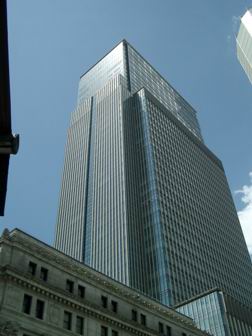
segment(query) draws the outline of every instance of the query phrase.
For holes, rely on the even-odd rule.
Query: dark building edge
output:
[[[83,241],[86,242],[87,221],[88,211],[88,199],[89,189],[89,185],[88,180],[89,182],[90,166],[91,146],[91,134],[93,119],[93,108],[94,102],[93,104],[94,97],[91,97],[90,117],[89,131],[88,144],[87,166],[87,177],[85,191],[85,196],[84,217],[84,224]],[[86,257],[85,253],[85,249],[83,246],[82,257],[83,262],[85,261],[85,257]]]

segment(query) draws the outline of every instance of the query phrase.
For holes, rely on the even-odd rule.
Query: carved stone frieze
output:
[[[111,293],[119,296],[129,302],[138,306],[146,307],[149,310],[159,314],[166,318],[179,321],[186,325],[188,329],[195,333],[196,329],[195,326],[188,318],[184,318],[176,312],[170,309],[165,309],[159,304],[145,297],[140,294],[136,294],[133,290],[117,283],[94,271],[88,267],[69,257],[47,245],[35,240],[36,239],[27,237],[21,232],[17,231],[10,234],[6,232],[2,239],[6,239],[7,243],[12,244],[17,248],[44,260],[54,266],[60,268],[64,271],[70,272],[77,277],[82,278],[86,282],[93,286],[99,287]],[[82,311],[88,315],[93,316],[97,319],[104,320],[110,324],[116,325],[120,328],[130,330],[131,334],[146,335],[151,335],[147,332],[145,333],[132,326],[127,325],[128,321],[124,321],[120,324],[111,317],[107,316],[99,312],[97,308],[91,303],[85,302],[85,307],[79,304],[72,295],[66,298],[65,293],[55,293],[55,288],[42,288],[39,283],[33,285],[26,279],[28,275],[23,274],[19,277],[11,276],[11,281],[17,282],[18,285],[25,287],[44,295],[54,301],[55,305],[50,306],[49,311],[49,319],[51,323],[57,325],[60,318],[60,313],[57,309],[57,302],[66,305],[70,306],[74,309]],[[9,304],[12,305],[15,298],[15,293],[11,293]]]
[[[0,336],[17,336],[19,329],[20,329],[18,324],[14,322],[10,321],[0,321]]]

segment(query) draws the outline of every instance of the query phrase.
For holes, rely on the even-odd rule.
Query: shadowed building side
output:
[[[9,67],[8,44],[7,12],[6,0],[0,0],[0,47],[1,51],[0,64],[0,168],[0,216],[4,215],[7,187],[9,164],[10,154],[16,154],[18,150],[19,146],[19,135],[12,135],[11,122],[11,107],[10,90]]]

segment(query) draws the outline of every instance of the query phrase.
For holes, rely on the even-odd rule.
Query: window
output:
[[[36,309],[35,316],[40,319],[43,319],[44,309],[44,302],[38,299],[36,303]]]
[[[167,336],[172,336],[172,331],[170,326],[167,326],[166,329],[167,333],[166,331]]]
[[[163,323],[159,322],[159,333],[162,334],[164,333],[164,327]]]
[[[146,316],[143,314],[140,315],[141,324],[145,326],[146,326]]]
[[[66,289],[68,292],[73,293],[74,289],[74,282],[68,279],[66,281]]]
[[[80,285],[78,285],[78,297],[83,298],[85,297],[85,287]]]
[[[23,312],[27,314],[30,314],[32,302],[32,296],[25,294],[24,293],[23,306]]]
[[[137,321],[137,311],[136,310],[132,310],[132,319],[133,321]]]
[[[112,336],[118,336],[119,334],[117,331],[113,330],[112,331]]]
[[[37,264],[34,263],[30,261],[29,264],[28,268],[28,272],[32,275],[35,275],[36,273]]]
[[[108,336],[108,328],[104,326],[101,326],[101,336]]]
[[[40,279],[44,281],[47,281],[48,275],[48,270],[46,268],[42,267],[41,266],[40,275]]]
[[[76,333],[81,334],[79,335],[83,335],[84,327],[84,319],[82,317],[78,316],[76,318]]]
[[[118,306],[117,302],[112,300],[111,303],[112,311],[116,313],[117,313]]]
[[[64,328],[68,330],[71,330],[72,320],[72,314],[70,312],[64,311],[64,314],[63,327]]]
[[[101,300],[102,306],[103,308],[107,308],[107,300],[108,302],[107,297],[103,296],[102,297],[101,295]]]

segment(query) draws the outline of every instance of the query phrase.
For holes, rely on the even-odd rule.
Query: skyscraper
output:
[[[56,248],[123,283],[140,290],[167,305],[177,304],[208,290],[217,287],[250,309],[252,308],[252,269],[250,259],[222,164],[204,143],[195,111],[177,92],[127,41],[123,40],[80,78],[78,105],[71,118],[67,141],[55,243]]]
[[[246,12],[241,18],[240,23],[240,27],[238,32],[236,41],[237,47],[237,55],[238,59],[242,66],[250,81],[252,84],[252,8],[251,8],[246,11]]]

